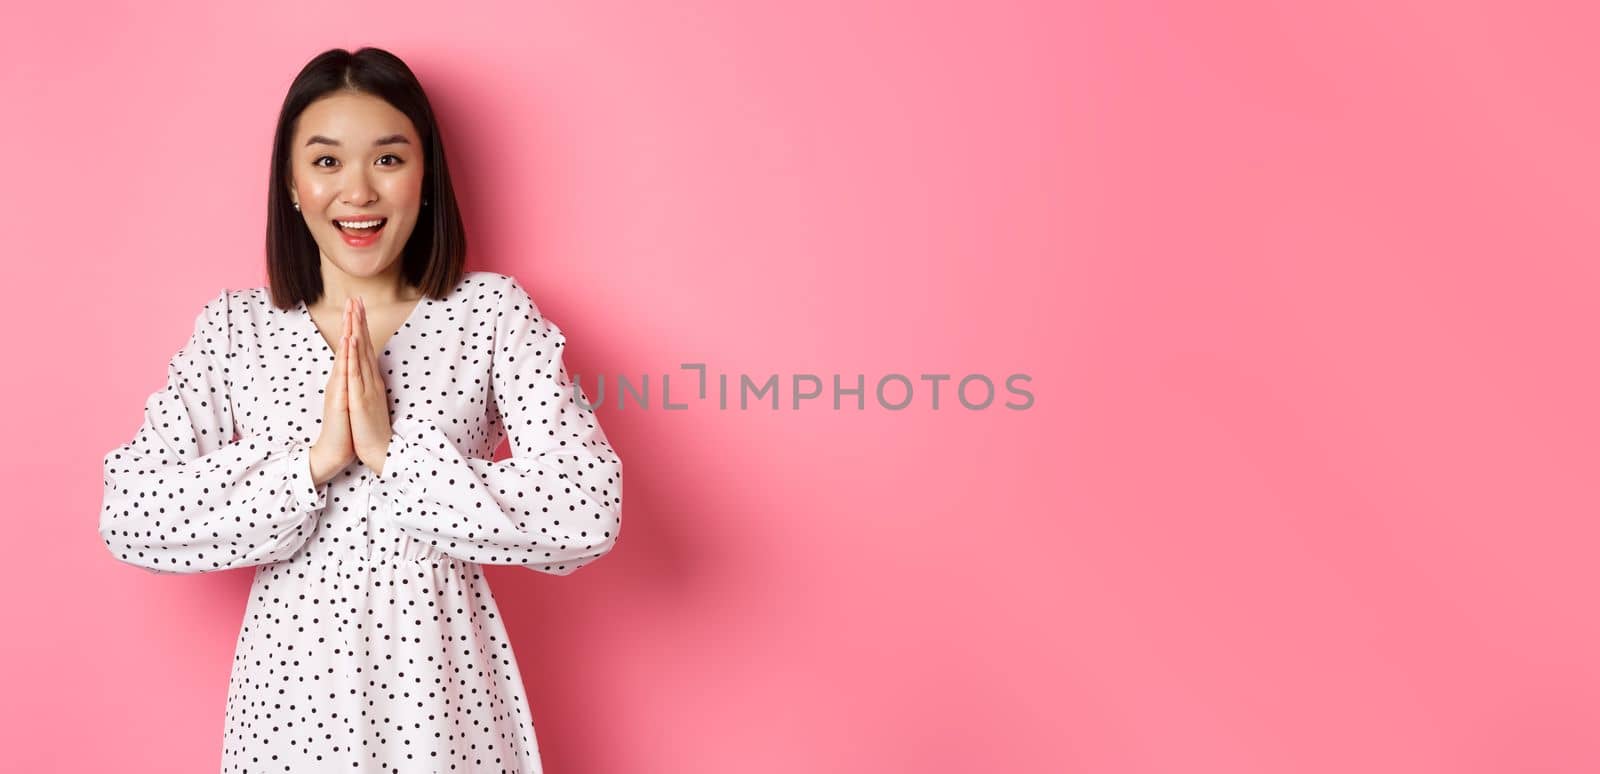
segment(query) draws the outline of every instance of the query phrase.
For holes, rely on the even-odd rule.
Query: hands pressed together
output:
[[[310,465],[313,478],[319,485],[332,478],[357,458],[376,473],[381,474],[391,438],[391,429],[387,392],[379,370],[376,353],[370,338],[363,304],[356,298],[347,302],[335,364],[326,387],[324,414],[320,437],[310,448]]]

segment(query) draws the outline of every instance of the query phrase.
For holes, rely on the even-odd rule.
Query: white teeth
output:
[[[336,221],[338,224],[348,228],[366,228],[375,227],[384,221],[381,220],[374,220],[370,221]]]

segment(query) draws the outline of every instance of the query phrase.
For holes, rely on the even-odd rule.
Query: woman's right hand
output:
[[[346,386],[347,377],[346,370],[352,356],[350,340],[355,318],[353,299],[347,301],[334,367],[325,388],[324,412],[319,439],[310,447],[310,466],[313,479],[319,485],[331,479],[351,463],[356,457],[349,416]]]

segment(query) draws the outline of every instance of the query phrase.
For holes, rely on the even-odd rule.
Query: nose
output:
[[[377,192],[368,179],[366,170],[358,167],[350,171],[340,201],[350,207],[361,207],[369,205],[377,199]]]

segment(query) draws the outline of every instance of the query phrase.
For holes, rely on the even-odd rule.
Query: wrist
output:
[[[382,475],[390,446],[389,441],[380,445],[374,445],[364,450],[358,455],[364,462],[368,468],[378,475]]]
[[[311,475],[314,483],[319,486],[326,483],[334,477],[343,466],[337,465],[329,458],[325,449],[317,445],[313,444],[309,449],[307,454]]]

